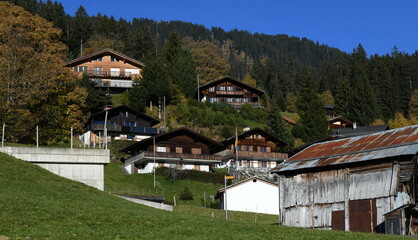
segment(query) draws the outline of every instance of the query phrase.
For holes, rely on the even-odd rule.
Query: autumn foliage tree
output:
[[[53,28],[51,23],[38,16],[34,16],[23,9],[6,2],[0,2],[0,121],[8,126],[6,137],[9,141],[27,143],[34,142],[36,125],[40,127],[40,141],[44,144],[52,144],[69,138],[71,126],[77,131],[83,127],[84,122],[82,110],[87,93],[77,85],[77,78],[67,69],[63,67],[65,58],[66,46],[58,41],[60,34],[60,30]]]

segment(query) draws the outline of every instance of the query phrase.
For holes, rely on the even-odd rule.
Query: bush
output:
[[[194,199],[193,194],[188,187],[185,187],[181,193],[180,195],[180,199],[183,200],[192,200]]]
[[[177,180],[182,179],[184,179],[198,181],[217,184],[223,184],[224,182],[224,175],[228,174],[226,173],[228,172],[205,172],[194,170],[182,170],[182,173],[179,179],[178,177]],[[160,167],[156,169],[156,174],[161,176],[165,176],[167,179],[171,179],[167,176],[167,172],[168,168],[166,167]]]

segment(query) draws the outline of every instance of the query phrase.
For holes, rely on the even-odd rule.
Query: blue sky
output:
[[[349,0],[286,0],[261,0],[257,1],[239,0],[224,1],[216,0],[209,1],[193,0],[154,0],[150,1],[128,0],[57,0],[62,3],[67,13],[73,15],[80,5],[84,6],[89,15],[103,14],[112,15],[117,19],[121,17],[127,20],[134,18],[147,18],[160,21],[180,20],[204,25],[209,28],[213,26],[221,27],[226,30],[236,29],[269,34],[286,34],[290,36],[304,37],[342,50],[349,53],[361,42],[369,55],[376,54],[382,55],[391,52],[395,44],[401,52],[414,53],[418,48],[418,1],[414,0]]]

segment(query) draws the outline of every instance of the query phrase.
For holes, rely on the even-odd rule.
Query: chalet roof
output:
[[[352,122],[345,118],[341,116],[337,116],[329,119],[328,120],[329,123],[333,123],[337,121],[342,121],[347,123],[352,124]]]
[[[258,134],[264,137],[268,140],[278,144],[278,146],[286,146],[289,144],[287,143],[281,139],[276,137],[265,131],[259,128],[255,128],[238,134],[238,140],[245,139],[245,138],[254,134]],[[236,135],[233,136],[221,142],[223,145],[227,146],[235,142]]]
[[[130,107],[126,105],[121,105],[107,110],[103,110],[103,111],[92,114],[91,117],[99,117],[103,115],[104,118],[104,116],[106,111],[110,113],[119,113],[119,111],[127,111],[136,115],[139,116],[145,120],[150,122],[152,127],[153,126],[157,124],[161,122],[160,121],[144,113]]]
[[[250,90],[259,95],[263,95],[265,92],[261,90],[246,84],[242,82],[235,79],[228,77],[226,77],[221,79],[213,81],[204,85],[202,85],[199,87],[199,91],[202,91],[211,87],[216,86],[224,82],[229,82],[242,88]]]
[[[86,55],[66,62],[64,66],[70,67],[74,66],[86,61],[90,61],[102,56],[108,56],[108,55],[116,57],[131,64],[140,68],[142,68],[146,65],[140,61],[137,60],[127,56],[121,53],[109,48],[106,48]]]
[[[361,136],[325,142],[314,144],[293,156],[272,170],[273,173],[284,174],[292,172],[305,171],[308,169],[317,169],[330,166],[339,167],[343,165],[360,163],[378,159],[382,159],[410,155],[415,156],[418,151],[418,125],[407,127]]]
[[[195,139],[197,139],[201,141],[208,146],[211,153],[215,153],[223,149],[223,145],[220,143],[208,137],[202,135],[190,129],[185,127],[182,127],[177,129],[170,131],[158,134],[159,135],[154,136],[156,143],[163,141],[172,137],[184,135],[187,135]],[[140,149],[144,149],[148,146],[153,145],[153,138],[147,138],[123,149],[119,151],[127,153],[137,151]]]
[[[226,189],[230,189],[238,186],[247,182],[255,180],[263,182],[274,186],[277,187],[277,183],[260,178],[256,176],[253,176],[253,177],[237,182],[226,187]],[[222,188],[218,190],[215,196],[215,199],[219,199],[221,195],[221,194],[225,192],[225,188]]]
[[[389,125],[378,125],[374,126],[357,126],[356,128],[348,127],[350,128],[345,128],[333,129],[332,131],[332,135],[336,136],[339,138],[343,138],[360,136],[385,131],[389,129]]]
[[[298,123],[293,119],[291,118],[286,116],[282,116],[282,119],[287,122],[291,124],[295,125]]]

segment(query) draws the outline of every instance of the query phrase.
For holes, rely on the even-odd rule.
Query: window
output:
[[[221,91],[225,91],[225,86],[220,86],[217,88]]]
[[[103,71],[103,68],[101,67],[94,67],[93,70],[93,74],[97,75],[101,75]]]
[[[111,68],[110,71],[110,75],[113,76],[120,76],[120,68]]]
[[[247,160],[246,163],[246,167],[251,167],[251,161]]]
[[[99,58],[92,60],[95,61],[102,61],[102,57],[99,57]]]
[[[233,102],[233,98],[227,98],[227,102]]]
[[[218,102],[218,99],[216,98],[210,98],[210,101],[211,103]]]
[[[227,86],[227,91],[233,91],[234,87],[233,89],[233,86]]]
[[[176,147],[175,149],[176,153],[183,153],[183,148],[181,147]]]
[[[209,92],[215,92],[215,87],[210,87],[209,90]]]
[[[261,146],[260,149],[261,152],[266,152],[266,150],[267,150],[265,146]]]
[[[267,168],[267,161],[262,161],[261,166],[263,168]]]
[[[167,148],[165,147],[157,146],[156,148],[156,152],[167,152]]]
[[[192,154],[201,154],[201,149],[199,148],[192,148],[191,151]]]
[[[128,117],[128,112],[121,112],[121,117],[126,118]]]
[[[114,126],[115,125],[115,121],[111,121],[110,120],[109,125]]]
[[[139,74],[139,69],[125,69],[125,76],[131,76],[133,74]]]
[[[245,151],[251,151],[250,146],[245,146]]]
[[[237,151],[241,151],[241,145],[237,145],[236,148]]]
[[[97,124],[104,125],[104,121],[96,120],[94,120],[94,124]]]
[[[113,57],[111,57],[111,62],[119,62],[119,60],[117,58]]]
[[[136,125],[135,121],[125,121],[124,127],[125,126],[129,126],[134,127]]]
[[[127,139],[130,140],[134,140],[135,136],[136,135],[127,135]]]
[[[242,166],[242,160],[238,160],[238,165],[241,166]]]
[[[241,98],[236,98],[236,102],[241,102]]]
[[[74,68],[74,72],[87,72],[88,71],[88,67],[86,66],[77,66],[75,67]]]
[[[243,102],[245,103],[248,102],[248,98],[243,98],[242,101]]]

